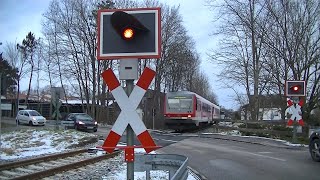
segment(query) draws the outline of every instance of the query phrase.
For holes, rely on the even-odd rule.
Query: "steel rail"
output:
[[[65,165],[38,172],[22,176],[13,178],[13,180],[29,180],[39,179],[53,175],[59,173],[74,169],[90,164],[92,164],[102,160],[111,158],[119,154],[122,151],[116,151],[110,154],[107,154],[100,156],[72,163]]]
[[[78,154],[83,153],[87,151],[87,149],[82,149],[80,150],[72,151],[64,153],[59,154],[49,155],[42,157],[35,158],[24,160],[9,163],[5,163],[0,165],[0,171],[5,170],[6,170],[18,167],[25,166],[37,163],[44,162],[50,160],[56,159],[59,158],[63,158],[71,156]]]

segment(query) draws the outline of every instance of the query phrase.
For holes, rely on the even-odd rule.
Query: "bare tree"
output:
[[[308,120],[312,110],[317,107],[317,102],[320,96],[319,93],[320,71],[319,67],[320,31],[319,27],[320,17],[320,2],[312,0],[294,1],[268,1],[266,8],[270,14],[270,18],[267,36],[265,46],[267,50],[269,58],[269,67],[275,64],[273,68],[275,71],[273,74],[274,84],[278,87],[278,92],[283,94],[284,88],[284,80],[306,80],[307,91],[306,104],[304,108],[304,119]]]
[[[223,82],[227,79],[231,80],[231,84],[239,84],[245,88],[248,99],[250,105],[255,105],[251,109],[251,116],[257,118],[257,108],[259,108],[259,96],[262,94],[274,94],[278,95],[283,107],[283,113],[286,105],[286,101],[284,95],[284,84],[285,80],[305,80],[307,83],[307,105],[304,109],[304,116],[307,120],[312,109],[316,108],[316,103],[319,96],[319,30],[319,9],[320,5],[319,1],[311,0],[297,1],[299,0],[285,1],[257,0],[246,1],[240,0],[234,1],[224,0],[221,9],[226,18],[223,22],[220,33],[224,38],[222,42],[221,47],[218,51],[211,54],[211,58],[216,62],[223,66],[225,70],[221,75]],[[215,5],[208,3],[212,7]]]
[[[23,55],[23,59],[24,57],[30,66],[30,74],[28,88],[25,104],[26,103],[27,105],[30,94],[31,86],[35,65],[34,59],[35,53],[35,51],[37,47],[37,41],[34,34],[31,32],[29,32],[24,40],[23,40],[21,45],[17,44],[17,49],[18,47],[21,51]]]
[[[20,54],[20,49],[17,43],[7,43],[5,47],[5,52],[4,52],[6,57],[12,66],[12,67],[16,67],[18,69],[17,86],[17,91],[16,100],[17,98],[16,107],[17,107],[16,110],[15,114],[17,113],[18,109],[19,100],[20,88],[21,79],[23,79],[29,71],[27,65],[28,63],[26,58],[23,58],[23,54],[21,52]]]
[[[266,19],[265,11],[263,11],[263,2],[256,0],[243,1],[239,0],[234,1],[228,0],[224,0],[220,10],[223,15],[220,17],[223,23],[218,33],[219,34],[223,35],[224,38],[221,42],[221,48],[210,55],[211,59],[223,66],[224,71],[218,76],[222,78],[230,80],[232,84],[236,84],[244,87],[247,96],[249,101],[251,113],[249,117],[253,120],[258,120],[259,100],[259,95],[263,92],[264,88],[263,84],[261,83],[262,67],[263,59],[261,56],[265,33],[261,26]]]

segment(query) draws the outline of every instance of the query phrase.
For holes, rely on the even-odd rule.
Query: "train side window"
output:
[[[202,103],[202,111],[205,111],[205,105],[206,104]]]

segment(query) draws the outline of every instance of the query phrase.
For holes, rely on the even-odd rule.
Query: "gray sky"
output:
[[[212,21],[213,12],[208,9],[205,5],[205,0],[161,0],[161,2],[171,5],[180,5],[180,13],[183,18],[183,23],[188,31],[188,35],[192,37],[195,41],[197,50],[199,53],[202,61],[201,68],[207,75],[209,78],[211,86],[217,95],[218,97],[219,104],[227,108],[237,108],[237,106],[233,99],[233,91],[223,88],[223,86],[217,82],[217,78],[213,73],[220,71],[219,67],[215,66],[208,61],[208,56],[205,54],[211,49],[213,49],[218,46],[217,41],[215,38],[209,35],[216,26]],[[30,31],[34,33],[36,37],[42,36],[41,31],[41,24],[42,14],[47,10],[50,0],[2,0],[0,7],[0,33],[1,35],[0,42],[4,43],[0,47],[0,52],[3,52],[4,45],[8,42],[13,42],[20,43]],[[28,84],[26,84],[22,89],[26,89]]]

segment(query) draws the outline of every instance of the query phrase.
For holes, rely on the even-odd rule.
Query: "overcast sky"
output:
[[[217,40],[213,37],[209,35],[216,26],[212,21],[213,12],[206,6],[206,0],[160,0],[169,5],[180,5],[180,13],[183,18],[183,23],[188,31],[188,35],[195,39],[197,51],[199,52],[202,61],[201,68],[209,77],[211,87],[212,87],[218,98],[219,104],[227,108],[237,108],[237,106],[233,99],[233,94],[231,90],[225,89],[222,85],[217,82],[217,77],[213,74],[221,70],[208,61],[208,58],[206,54],[209,50],[217,47]],[[0,11],[0,33],[1,35],[0,42],[4,43],[0,47],[0,52],[3,52],[4,45],[8,42],[13,42],[20,43],[30,31],[34,33],[36,37],[42,36],[41,31],[41,24],[42,14],[47,10],[50,0],[1,0]],[[23,89],[27,89],[27,85],[21,88]]]

